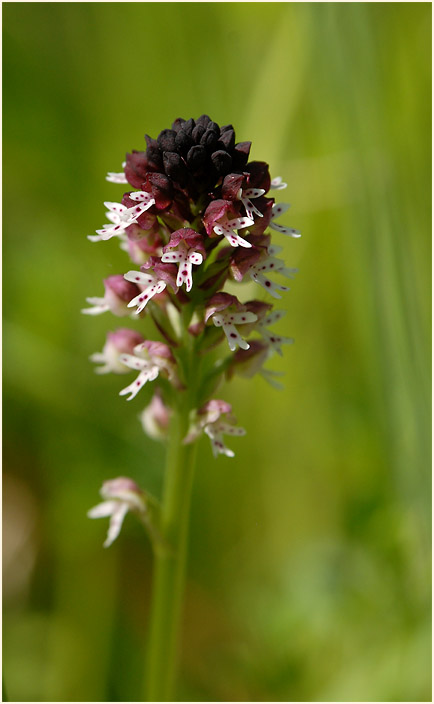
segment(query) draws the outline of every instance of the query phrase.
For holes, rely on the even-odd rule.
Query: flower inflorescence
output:
[[[276,222],[290,205],[276,202],[270,193],[284,189],[286,185],[279,176],[271,179],[267,162],[249,160],[251,142],[236,142],[233,125],[220,126],[204,114],[196,120],[178,119],[154,139],[146,135],[146,150],[128,153],[121,172],[108,172],[106,181],[129,187],[119,202],[105,201],[107,223],[88,238],[93,242],[117,239],[136,267],[104,279],[105,296],[87,298],[90,307],[82,311],[90,316],[110,311],[118,317],[152,318],[161,340],[146,340],[141,333],[125,328],[109,333],[103,351],[92,356],[99,373],[137,371],[137,378],[119,392],[131,401],[145,385],[158,379],[153,398],[141,416],[143,427],[154,437],[162,438],[166,435],[171,411],[180,395],[190,394],[188,431],[184,442],[192,442],[203,432],[210,438],[214,455],[234,456],[222,441],[223,434],[243,435],[245,431],[236,426],[229,404],[211,397],[222,379],[236,373],[248,377],[258,374],[277,387],[273,372],[262,367],[272,354],[282,354],[282,345],[294,342],[270,329],[283,315],[284,311],[273,311],[271,303],[257,299],[243,302],[227,290],[227,284],[255,283],[261,296],[266,291],[277,300],[289,289],[280,279],[291,279],[298,270],[287,267],[279,255],[282,248],[271,241],[272,233],[298,238],[299,231]],[[230,354],[214,359],[213,350],[226,339]]]
[[[280,177],[271,179],[266,162],[249,161],[250,142],[236,142],[232,125],[220,126],[204,114],[198,120],[176,119],[171,129],[163,129],[155,140],[146,135],[147,150],[128,153],[121,173],[109,172],[106,178],[113,183],[131,186],[119,202],[105,202],[109,222],[88,238],[92,241],[108,240],[116,237],[139,269],[108,277],[104,282],[105,296],[86,299],[93,306],[82,311],[92,316],[111,310],[114,315],[140,317],[149,310],[165,343],[145,340],[138,333],[124,329],[110,334],[103,352],[92,356],[93,361],[104,363],[96,371],[122,373],[132,369],[139,371],[137,380],[119,392],[132,400],[145,384],[162,376],[180,389],[184,380],[177,351],[186,334],[195,338],[197,352],[208,350],[223,338],[211,333],[209,326],[220,329],[234,355],[223,367],[230,376],[238,368],[270,375],[261,365],[275,352],[282,354],[281,346],[293,340],[276,334],[267,328],[281,318],[283,311],[271,311],[271,305],[257,299],[243,303],[235,296],[223,290],[226,282],[254,281],[276,299],[289,288],[270,277],[274,275],[289,279],[297,272],[277,257],[282,248],[271,243],[270,229],[291,237],[298,237],[300,232],[275,221],[289,209],[289,204],[275,203],[269,192],[287,187]],[[247,339],[254,332],[261,338]]]

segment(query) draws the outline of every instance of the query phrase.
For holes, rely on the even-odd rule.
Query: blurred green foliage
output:
[[[86,296],[102,295],[102,278],[126,270],[127,260],[115,242],[91,244],[85,238],[103,223],[103,200],[117,200],[123,187],[104,182],[105,172],[118,170],[127,150],[143,148],[145,131],[154,136],[178,116],[196,117],[206,111],[220,124],[233,123],[239,140],[253,140],[253,158],[266,160],[290,184],[281,198],[294,204],[286,223],[303,230],[302,241],[283,240],[285,261],[301,270],[282,304],[289,312],[278,328],[297,341],[273,367],[285,373],[285,392],[276,392],[261,380],[237,380],[219,393],[230,402],[248,437],[232,442],[237,458],[213,460],[207,438],[202,440],[194,493],[179,695],[182,700],[265,701],[430,700],[430,383],[431,5],[417,3],[3,3],[4,96],[4,666],[9,698],[22,701],[134,701],[140,697],[152,558],[145,536],[130,516],[117,543],[107,551],[101,549],[107,524],[85,518],[103,480],[125,474],[159,495],[165,449],[144,436],[137,418],[146,395],[128,404],[118,396],[122,377],[96,377],[87,356],[103,347],[106,332],[126,321],[80,316]]]

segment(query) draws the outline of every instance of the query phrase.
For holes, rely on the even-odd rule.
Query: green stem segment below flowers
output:
[[[190,502],[197,443],[183,444],[183,439],[187,436],[189,413],[187,394],[181,392],[179,397],[185,396],[172,418],[161,518],[161,530],[164,543],[157,547],[155,558],[146,679],[146,701],[173,701],[172,691],[176,673],[178,644],[180,627],[182,598],[184,589]]]

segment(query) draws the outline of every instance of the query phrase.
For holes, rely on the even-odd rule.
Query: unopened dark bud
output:
[[[176,147],[175,146],[175,141],[176,133],[174,130],[166,129],[161,132],[157,138],[158,144],[162,151],[175,151]]]
[[[206,129],[203,125],[199,124],[196,124],[196,125],[192,132],[192,136],[194,141],[198,144],[200,140],[204,133],[205,133]]]
[[[199,125],[200,125],[206,128],[211,121],[210,117],[208,115],[204,114],[203,113],[196,121],[196,126]]]
[[[222,144],[224,149],[231,152],[235,145],[235,131],[232,129],[228,129],[220,135],[219,143]]]
[[[199,145],[194,145],[189,151],[187,155],[187,165],[194,171],[204,164],[207,154],[206,150],[203,146]]]
[[[219,174],[225,173],[231,169],[232,162],[232,158],[228,152],[222,150],[218,150],[211,155],[211,160],[216,170]]]
[[[190,133],[186,130],[185,125],[177,132],[175,140],[176,150],[183,154],[186,154],[190,148],[194,145],[194,141]]]
[[[216,122],[210,121],[207,126],[207,129],[212,131],[216,133],[217,136],[221,135],[220,134],[220,128],[218,124]]]
[[[251,142],[241,142],[236,144],[232,153],[233,158],[233,162],[234,168],[239,169],[243,167],[247,164],[249,156],[251,146]]]
[[[162,171],[162,160],[161,151],[158,145],[158,142],[147,135],[145,135],[145,139],[147,144],[146,157],[151,171]]]
[[[183,126],[183,131],[184,129],[185,133],[191,136],[193,130],[195,126],[195,119],[191,118],[185,122]]]
[[[150,173],[147,177],[144,190],[151,193],[154,198],[157,209],[162,210],[168,207],[172,203],[173,189],[171,181],[165,174],[159,173]]]
[[[180,131],[179,130],[186,121],[182,118],[177,118],[172,124],[172,129],[176,132]]]
[[[165,172],[169,177],[178,182],[182,183],[186,180],[187,176],[187,170],[185,165],[181,157],[178,153],[174,152],[164,152],[163,156],[164,168]]]
[[[200,139],[200,144],[204,146],[205,148],[210,149],[214,148],[217,143],[218,139],[218,135],[215,131],[207,129]]]

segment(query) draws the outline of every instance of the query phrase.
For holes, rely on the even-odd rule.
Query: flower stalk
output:
[[[146,701],[172,701],[174,684],[176,671],[182,600],[184,591],[190,504],[197,444],[182,444],[188,430],[184,419],[189,417],[181,412],[176,412],[173,417],[171,426],[162,506],[161,529],[165,542],[155,551],[155,559],[150,617],[145,690]]]

